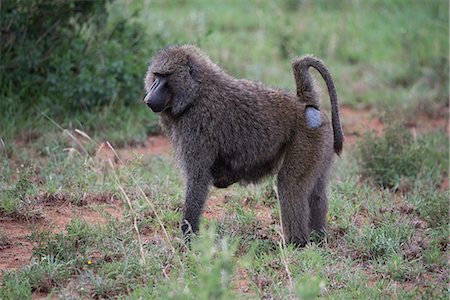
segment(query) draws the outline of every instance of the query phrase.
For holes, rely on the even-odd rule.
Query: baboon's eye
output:
[[[156,78],[165,78],[170,74],[164,74],[157,72],[155,72],[153,73]]]

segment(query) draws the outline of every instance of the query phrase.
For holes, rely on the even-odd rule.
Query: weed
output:
[[[373,133],[367,133],[365,137],[358,143],[358,160],[360,167],[360,172],[362,176],[373,179],[375,183],[383,187],[398,189],[403,178],[404,179],[414,181],[420,174],[423,169],[424,163],[427,159],[427,153],[423,144],[416,141],[410,132],[397,122],[389,124],[385,129],[382,135],[378,137]]]
[[[39,210],[34,209],[29,196],[35,193],[35,186],[32,182],[33,171],[31,169],[23,167],[19,174],[19,179],[13,188],[0,191],[0,215],[11,216],[17,219],[21,219],[30,220],[40,218],[40,214]]]
[[[51,256],[42,256],[37,260],[33,260],[30,266],[23,270],[30,283],[32,290],[38,292],[49,293],[54,287],[58,287],[60,285],[72,275],[74,271],[74,268],[71,262],[61,262],[58,258]]]
[[[374,259],[380,257],[393,255],[402,253],[402,247],[406,241],[408,241],[412,235],[413,230],[411,225],[403,223],[393,227],[392,224],[384,223],[379,226],[366,225],[356,232],[350,232],[347,236],[348,241],[358,252],[360,256],[365,259]]]
[[[2,281],[0,284],[0,298],[9,300],[22,299],[31,299],[31,285],[28,278],[26,277],[24,273],[18,272],[12,272],[8,273],[4,273],[3,276]]]
[[[440,192],[435,190],[427,190],[429,191],[420,192],[415,194],[410,197],[410,200],[417,208],[421,217],[427,221],[429,226],[433,228],[444,226],[446,228],[449,224],[449,217],[448,213],[449,205],[448,198],[449,200],[449,195],[448,191],[444,192]]]
[[[316,276],[311,276],[307,274],[305,274],[298,279],[295,286],[295,294],[301,299],[317,299],[317,297],[319,297],[321,289],[325,287],[326,283],[324,280]]]

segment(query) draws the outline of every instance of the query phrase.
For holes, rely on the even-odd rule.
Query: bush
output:
[[[398,123],[396,124],[389,124],[385,129],[382,135],[378,137],[375,133],[367,133],[366,135],[357,146],[359,169],[362,176],[367,178],[371,178],[379,185],[383,187],[394,188],[398,187],[402,178],[415,179],[421,169],[425,151],[421,144],[414,140],[412,134]]]
[[[137,104],[143,95],[142,82],[146,67],[146,61],[155,49],[161,47],[161,40],[156,37],[150,43],[142,26],[124,15],[108,15],[108,1],[60,0],[50,2],[46,0],[10,0],[2,4],[1,32],[2,38],[0,49],[2,54],[0,82],[2,100],[0,106],[0,125],[14,133],[20,125],[39,113],[35,106],[60,122],[67,117],[75,118],[73,112],[88,110],[108,105],[113,102],[123,105]]]
[[[416,139],[399,121],[388,123],[382,135],[378,136],[374,133],[367,133],[365,137],[357,144],[357,158],[359,166],[359,171],[362,176],[366,178],[371,179],[378,185],[383,187],[396,189],[400,187],[409,190],[417,186],[424,186],[436,187],[436,183],[440,182],[442,176],[448,172],[449,158],[449,137],[446,131],[442,129],[429,132],[425,135],[420,136]],[[386,119],[395,119],[395,117],[390,117]],[[421,181],[413,182],[417,180]]]
[[[90,24],[100,24],[105,21],[106,14],[105,5],[106,0],[100,1],[60,0],[51,2],[44,0],[11,0],[2,3],[2,17],[0,22],[2,41],[0,48],[2,54],[1,69],[1,75],[2,91],[4,86],[10,87],[16,93],[20,92],[24,96],[40,95],[47,86],[46,82],[47,76],[54,71],[55,63],[55,58],[71,52],[75,46],[82,40],[82,31]],[[24,97],[24,101],[31,103],[32,99]]]
[[[72,50],[55,58],[52,62],[53,66],[52,73],[48,75],[49,91],[60,98],[64,99],[71,109],[90,109],[97,106],[102,106],[117,101],[127,104],[138,103],[143,90],[142,80],[146,66],[146,60],[150,55],[151,48],[143,44],[144,39],[142,26],[135,24],[129,24],[123,19],[119,18],[111,23],[109,27],[93,35],[90,41],[80,41],[81,43],[74,45]]]

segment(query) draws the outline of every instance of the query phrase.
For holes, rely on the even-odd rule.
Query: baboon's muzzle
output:
[[[167,86],[167,82],[166,78],[157,77],[150,88],[149,92],[144,99],[144,101],[152,111],[156,113],[164,111],[168,106],[169,101],[171,97],[170,89]]]

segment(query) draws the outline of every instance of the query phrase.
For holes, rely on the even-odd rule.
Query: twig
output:
[[[85,153],[85,154],[89,155],[88,151],[85,148],[79,141],[69,130],[65,129],[62,127],[60,125],[44,112],[39,109],[36,105],[33,105],[35,108],[36,109],[52,123],[61,130],[74,140],[77,144]]]
[[[286,253],[286,242],[284,233],[283,228],[283,221],[281,213],[281,209],[279,209],[279,214],[281,230],[276,232],[281,236],[281,242],[277,242],[280,248],[280,252],[287,276],[288,276],[289,286],[288,285],[289,293],[292,295],[293,282],[291,272],[290,272],[288,259]],[[278,197],[278,191],[277,194],[277,199]]]
[[[128,204],[133,215],[133,223],[136,233],[139,244],[141,255],[142,262],[145,264],[146,261],[141,237],[137,224],[136,212],[134,210],[131,202],[128,196],[121,185],[120,184],[119,178],[117,176],[115,172],[114,173],[117,185],[127,201]],[[109,162],[112,168],[114,168],[111,160],[109,158]]]
[[[153,212],[161,228],[162,229],[166,239],[174,254],[176,253],[176,251],[173,245],[164,225],[156,209],[145,193],[132,174],[127,170],[125,171],[129,174],[126,174],[131,178],[132,178],[133,182],[138,188],[143,197],[146,201]],[[115,150],[109,142],[107,141],[106,143],[110,149],[111,149],[118,160],[123,164],[123,162]],[[178,256],[177,256],[180,266],[184,269],[183,265],[181,261]]]

